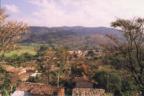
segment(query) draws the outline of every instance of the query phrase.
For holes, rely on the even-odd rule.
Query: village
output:
[[[19,81],[18,86],[15,91],[11,96],[105,96],[105,90],[96,87],[96,83],[88,78],[86,75],[80,76],[78,75],[70,79],[73,84],[72,88],[67,85],[63,86],[64,87],[59,87],[46,84],[42,83],[27,82],[31,78],[36,78],[42,74],[37,71],[35,67],[29,66],[24,68],[22,67],[18,68],[5,64],[3,64],[2,67],[4,69],[9,73],[13,74],[13,77],[11,78],[11,82],[13,85],[17,84],[17,81]],[[70,57],[69,59],[74,60],[81,57],[86,57],[84,56],[88,55],[88,51],[86,51],[83,52],[79,50],[77,51],[69,51]],[[94,57],[100,57],[102,56],[102,52],[99,52],[89,51]],[[69,89],[71,94],[72,95],[67,95],[66,91]],[[50,70],[54,70],[56,68],[52,67],[51,68]],[[93,57],[88,56],[88,59],[90,59]],[[86,67],[86,65],[84,64],[81,65],[84,67]],[[29,63],[28,65],[30,65]],[[34,61],[33,62],[34,64]]]

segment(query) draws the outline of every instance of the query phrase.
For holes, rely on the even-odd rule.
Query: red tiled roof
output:
[[[30,92],[32,94],[47,95],[49,94],[49,95],[54,93],[55,92],[59,92],[57,91],[61,88],[54,87],[49,85],[38,83],[22,83],[18,86],[17,90],[28,92]]]

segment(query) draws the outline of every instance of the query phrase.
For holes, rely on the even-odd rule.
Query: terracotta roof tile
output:
[[[28,92],[30,92],[32,94],[41,94],[39,95],[53,94],[54,92],[58,92],[59,88],[51,86],[52,85],[48,85],[39,83],[22,83],[18,86],[17,90]]]

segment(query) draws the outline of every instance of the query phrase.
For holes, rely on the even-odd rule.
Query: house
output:
[[[39,83],[33,83],[25,82],[27,83],[23,83],[19,84],[19,85],[16,90],[12,95],[13,96],[18,96],[17,94],[21,94],[19,96],[60,96],[64,96],[65,90],[64,92],[64,88],[60,88],[54,87],[50,85]]]
[[[22,67],[19,67],[19,68],[9,65],[4,64],[3,66],[2,64],[2,68],[8,72],[8,73],[12,73],[13,75],[14,76],[10,79],[13,80],[10,82],[14,82],[12,81],[16,82],[18,80],[23,81],[27,81],[32,74],[36,72],[34,71],[36,71],[34,67],[24,67],[26,68]]]
[[[81,77],[75,77],[73,80],[75,86],[74,87],[72,90],[72,96],[105,96],[105,90],[104,89],[100,89],[94,88],[95,86],[95,82],[94,82],[90,80],[85,76]]]

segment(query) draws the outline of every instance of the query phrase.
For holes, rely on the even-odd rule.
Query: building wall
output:
[[[85,88],[74,88],[72,94],[72,96],[105,96],[105,90],[101,89]]]
[[[30,93],[23,91],[16,91],[10,96],[32,96]]]

